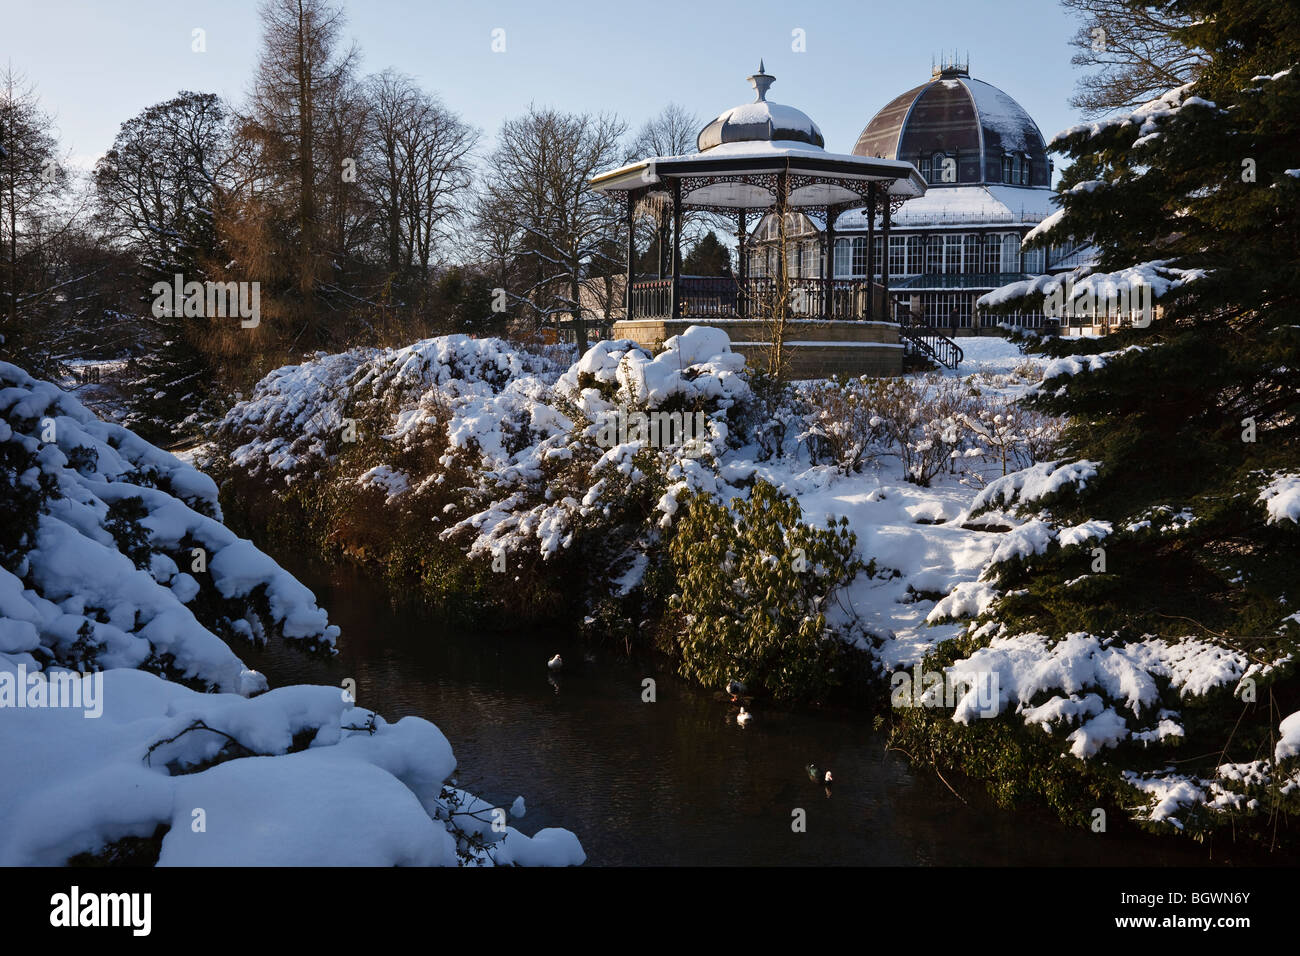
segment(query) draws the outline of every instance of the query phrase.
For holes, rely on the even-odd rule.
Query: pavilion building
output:
[[[1032,276],[1063,271],[1079,264],[1078,248],[1021,251],[1022,238],[1054,211],[1051,164],[1042,133],[1029,115],[1009,94],[969,75],[968,64],[948,62],[933,68],[930,80],[894,98],[867,123],[853,148],[852,155],[909,162],[929,187],[922,196],[908,200],[894,214],[888,239],[863,208],[842,212],[834,222],[832,275],[838,280],[890,275],[891,318],[958,336],[997,332],[1000,322],[1055,332],[1056,323],[1039,312],[1007,315],[978,314],[975,299],[996,288]],[[785,232],[798,237],[800,251],[786,260],[797,275],[822,273],[827,221],[810,213]],[[750,250],[749,274],[767,275],[777,268],[772,239],[779,227],[770,216],[760,223]]]

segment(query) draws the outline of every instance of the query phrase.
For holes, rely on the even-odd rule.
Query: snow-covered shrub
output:
[[[1010,468],[1019,469],[1026,468],[1049,457],[1059,442],[1061,429],[1060,420],[1028,408],[1016,402],[985,401],[982,395],[976,394],[970,410],[961,414],[961,422],[970,433],[974,444],[981,448],[983,456],[997,463],[1004,477]]]
[[[905,479],[922,487],[928,487],[935,478],[970,449],[965,432],[963,416],[970,413],[972,401],[968,385],[960,380],[931,375],[919,380],[893,379],[883,380],[876,394],[876,415],[881,421],[881,428],[901,462]]]
[[[261,640],[273,632],[314,647],[329,647],[336,634],[310,592],[266,556],[221,524],[216,488],[211,479],[120,426],[101,422],[55,385],[34,380],[12,365],[0,363],[0,459],[4,464],[2,481],[13,491],[6,499],[0,572],[8,598],[2,609],[10,627],[0,652],[29,654],[43,665],[94,662],[101,667],[138,667],[208,688],[244,692],[264,687],[262,676],[246,671],[222,638]]]
[[[844,653],[844,643],[827,624],[826,612],[834,594],[860,570],[873,571],[855,556],[856,539],[844,519],[823,529],[804,523],[798,501],[760,480],[746,497],[734,497],[729,507],[705,495],[693,496],[678,523],[669,548],[676,574],[676,590],[669,605],[681,621],[677,637],[682,674],[707,686],[721,687],[733,679],[780,699],[817,698],[839,682],[835,664]]]
[[[562,374],[543,359],[500,341],[451,336],[425,340],[402,350],[355,350],[340,356],[324,356],[273,373],[215,429],[216,441],[206,460],[238,498],[275,502],[264,507],[267,522],[284,522],[286,534],[309,528],[316,542],[379,565],[396,580],[421,580],[427,595],[466,612],[482,611],[492,604],[526,614],[549,615],[566,605],[634,586],[645,566],[645,552],[671,522],[680,493],[718,489],[713,461],[729,444],[731,418],[751,397],[741,357],[718,330],[691,327],[654,356],[631,342],[600,342]],[[704,426],[697,442],[664,444],[608,426],[644,412],[686,415]]]
[[[859,472],[865,463],[887,452],[889,439],[884,418],[880,415],[882,395],[888,387],[888,380],[863,376],[847,380],[835,379],[810,384],[802,393],[811,409],[806,418],[807,426],[801,438],[808,445],[813,463],[823,460],[833,461],[845,475]]]
[[[226,640],[293,639],[301,646],[329,649],[338,635],[308,589],[223,525],[213,480],[122,427],[99,421],[62,390],[0,362],[0,488],[6,488],[0,580],[0,865],[57,865],[69,862],[186,865],[373,865],[485,863],[580,863],[584,858],[576,837],[564,830],[543,830],[531,838],[509,827],[473,842],[460,838],[467,825],[442,786],[456,767],[450,745],[434,725],[415,716],[391,724],[331,686],[292,686],[268,690],[264,676],[246,667]]]

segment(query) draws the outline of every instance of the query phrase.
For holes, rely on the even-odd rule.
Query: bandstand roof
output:
[[[766,101],[765,92],[775,79],[761,70],[749,79],[759,95],[755,102],[726,111],[704,128],[696,141],[702,150],[693,154],[649,157],[592,178],[591,186],[598,191],[627,192],[643,189],[652,194],[666,192],[674,180],[681,180],[682,206],[740,209],[766,209],[776,202],[776,174],[789,174],[787,205],[792,208],[819,207],[860,201],[868,183],[876,183],[895,201],[923,196],[927,186],[911,162],[828,152],[822,148],[820,130],[802,111]]]

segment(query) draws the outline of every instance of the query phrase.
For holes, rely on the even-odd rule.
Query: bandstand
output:
[[[911,162],[826,152],[821,131],[803,111],[767,100],[774,77],[761,69],[748,78],[757,99],[722,113],[698,134],[696,154],[649,157],[593,178],[593,189],[626,197],[628,271],[625,319],[614,324],[613,335],[651,347],[695,323],[723,328],[751,365],[768,363],[778,338],[782,346],[782,373],[794,378],[820,378],[835,374],[900,374],[906,348],[916,344],[891,316],[889,261],[870,264],[863,279],[834,277],[835,222],[846,210],[862,209],[873,231],[878,217],[886,250],[891,219],[903,202],[924,195],[927,185]],[[693,209],[731,218],[739,246],[738,271],[734,277],[687,277],[681,272],[683,216]],[[651,217],[662,249],[656,275],[636,274],[636,220]],[[758,240],[772,247],[775,261],[762,275],[752,275],[747,244]],[[750,231],[762,220],[766,236]]]

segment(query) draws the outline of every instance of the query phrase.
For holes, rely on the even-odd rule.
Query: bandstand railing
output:
[[[638,280],[631,286],[631,319],[703,318],[753,318],[771,314],[778,308],[781,291],[778,281],[771,277],[749,277],[743,280],[730,277],[704,277],[684,276],[677,279],[678,316],[671,316],[673,278]],[[868,307],[868,299],[873,293],[873,284],[864,279],[827,279],[815,277],[791,277],[786,284],[786,313],[794,318],[848,320],[862,320],[871,317],[882,320],[886,318],[879,286],[874,286],[877,297],[874,315]]]

